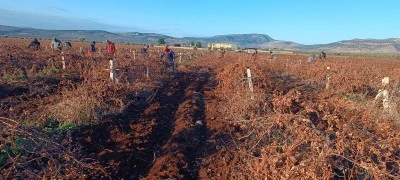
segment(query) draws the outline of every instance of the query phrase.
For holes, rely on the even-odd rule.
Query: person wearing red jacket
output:
[[[114,56],[114,55],[116,51],[116,49],[114,43],[110,42],[112,41],[107,40],[106,43],[107,41],[106,50],[106,54],[110,56]]]

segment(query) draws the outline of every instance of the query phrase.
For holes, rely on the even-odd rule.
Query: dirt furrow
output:
[[[190,85],[185,89],[184,98],[176,111],[174,127],[171,137],[168,141],[162,148],[158,158],[156,160],[147,177],[149,179],[171,178],[186,179],[197,179],[202,157],[204,156],[203,147],[208,136],[208,130],[204,122],[206,118],[204,113],[205,107],[205,100],[204,95],[205,87],[209,85],[210,77],[208,72],[192,72],[190,73],[186,73],[183,80]]]
[[[150,104],[146,104],[145,99],[141,100],[142,102],[135,106],[130,107],[122,114],[118,116],[110,118],[110,120],[104,123],[98,125],[85,127],[76,132],[72,135],[73,139],[78,142],[91,157],[101,162],[103,166],[108,167],[109,172],[113,178],[136,179],[141,178],[146,175],[161,148],[168,140],[173,129],[175,113],[178,108],[187,85],[181,79],[184,75],[179,72],[176,76],[165,83],[158,90]]]

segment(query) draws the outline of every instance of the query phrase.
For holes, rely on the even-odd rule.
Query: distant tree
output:
[[[181,44],[177,43],[174,43],[173,46],[176,47],[181,47]]]
[[[195,46],[195,47],[200,48],[202,48],[202,44],[199,42],[197,42]]]
[[[166,44],[166,43],[164,38],[160,38],[159,40],[158,38],[158,44],[162,45]]]
[[[195,43],[192,41],[190,44],[190,46],[195,46]]]

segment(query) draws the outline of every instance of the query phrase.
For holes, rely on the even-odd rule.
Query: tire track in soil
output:
[[[209,73],[188,72],[188,73],[179,72],[173,78],[166,82],[159,89],[150,104],[146,104],[143,99],[140,104],[128,107],[125,113],[114,117],[110,117],[109,120],[98,125],[84,127],[72,133],[72,142],[78,142],[83,148],[83,156],[88,156],[100,162],[107,170],[113,179],[140,179],[146,177],[149,179],[172,178],[196,179],[198,175],[198,170],[203,152],[199,150],[207,138],[207,129],[204,122],[205,118],[204,109],[204,89],[210,77]],[[202,123],[196,124],[197,120]]]

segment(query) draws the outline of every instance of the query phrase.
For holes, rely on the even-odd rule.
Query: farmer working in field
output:
[[[175,53],[170,49],[169,49],[168,45],[165,45],[163,51],[161,55],[161,59],[164,59],[162,58],[166,57],[166,61],[164,61],[164,68],[166,68],[162,71],[166,71],[167,69],[172,67],[172,71],[175,71]]]
[[[161,55],[161,57],[162,59],[165,55],[167,58],[167,60],[174,61],[175,59],[175,53],[170,49],[168,45],[165,45],[163,51]]]
[[[35,50],[39,50],[40,48],[40,42],[35,38],[30,44],[28,47],[29,48],[33,47]]]
[[[326,60],[326,53],[324,51],[321,51],[320,55],[319,53],[319,59],[322,60],[322,59]]]
[[[62,45],[61,41],[56,38],[53,38],[53,40],[50,45],[53,50],[57,50],[61,51],[62,49]]]
[[[315,54],[313,54],[309,56],[307,62],[309,63],[313,63],[311,62],[315,61]]]
[[[148,56],[148,50],[149,46],[147,45],[145,45],[145,46],[141,48],[140,53],[141,51],[141,56],[142,60],[146,60]]]
[[[147,53],[147,51],[149,47],[150,46],[146,45],[142,48],[141,47],[141,52],[142,56],[146,55]]]
[[[89,46],[88,53],[88,55],[90,55],[94,52],[96,51],[95,45],[95,41],[92,41]]]
[[[116,49],[114,43],[110,42],[112,41],[107,40],[106,43],[107,43],[106,48],[106,55],[112,57],[113,57],[116,51]]]
[[[72,48],[72,46],[71,42],[67,41],[64,43],[65,48],[68,49]]]
[[[145,46],[141,48],[140,53],[141,51],[141,60],[144,61],[146,66],[144,70],[147,78],[149,78],[150,69],[149,60],[149,56],[147,51],[149,47],[150,46],[146,45]]]

